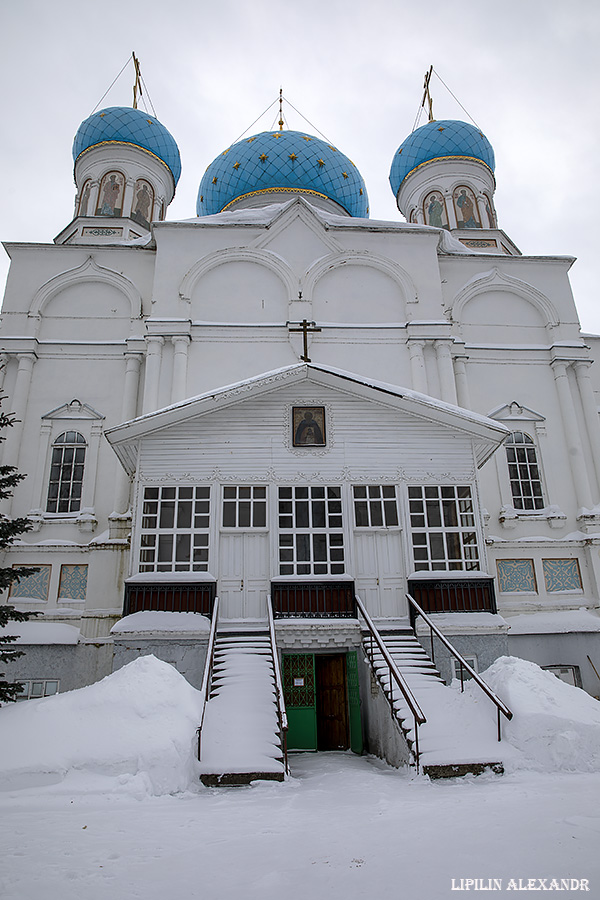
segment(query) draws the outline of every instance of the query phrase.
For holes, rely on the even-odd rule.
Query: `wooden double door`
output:
[[[356,652],[323,654],[301,653],[283,654],[284,692],[289,723],[288,746],[290,750],[318,750],[322,751],[354,749],[357,753],[362,751],[362,733]]]

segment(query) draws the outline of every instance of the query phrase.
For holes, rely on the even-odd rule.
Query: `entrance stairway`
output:
[[[284,781],[285,768],[279,730],[276,686],[270,637],[268,630],[235,632],[219,626],[215,644],[211,686],[202,729],[200,768],[200,779],[206,785],[242,785],[258,779]]]
[[[378,635],[427,719],[419,728],[419,760],[422,772],[433,778],[454,777],[469,774],[480,774],[487,769],[499,774],[503,772],[496,735],[494,712],[483,697],[479,709],[472,710],[461,701],[461,695],[454,689],[446,685],[412,629],[408,628]],[[382,652],[366,633],[364,645],[375,676],[391,703],[394,715],[410,749],[415,754],[415,728],[414,717],[403,694],[390,677],[390,670]]]

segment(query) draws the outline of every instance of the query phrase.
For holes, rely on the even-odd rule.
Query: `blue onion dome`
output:
[[[299,132],[286,130],[260,133],[231,145],[208,166],[200,185],[197,204],[197,216],[203,216],[218,213],[226,209],[236,200],[253,195],[286,192],[320,196],[334,201],[353,217],[367,217],[369,212],[367,191],[362,176],[350,159],[324,140]]]
[[[73,148],[74,162],[85,151],[92,147],[107,143],[123,143],[136,145],[158,157],[170,170],[177,185],[181,172],[181,164],[178,146],[170,133],[156,118],[141,110],[127,107],[111,107],[96,112],[81,123],[74,139]]]
[[[484,163],[494,173],[495,161],[493,148],[485,136],[477,127],[461,121],[451,120],[431,121],[415,130],[400,146],[393,159],[390,174],[390,183],[395,196],[405,178],[418,167],[428,162],[442,158],[472,158]]]

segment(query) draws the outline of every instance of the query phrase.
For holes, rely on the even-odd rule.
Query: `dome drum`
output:
[[[149,153],[142,153],[139,148],[124,144],[101,144],[90,148],[79,156],[75,164],[75,181],[78,189],[75,204],[75,216],[122,217],[131,218],[148,231],[151,222],[163,219],[165,212],[174,195],[174,184],[172,174],[163,162]]]
[[[493,202],[495,183],[494,175],[486,165],[472,158],[449,158],[432,160],[414,170],[403,180],[397,195],[398,208],[408,221],[459,230],[477,228],[497,228]]]

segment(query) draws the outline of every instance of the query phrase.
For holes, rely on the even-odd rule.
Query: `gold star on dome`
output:
[[[222,154],[224,156],[228,154],[231,148],[227,148]]]
[[[324,160],[323,159],[319,159],[318,162],[319,167],[323,167],[325,164]]]
[[[329,149],[330,149],[334,152],[337,152],[337,148],[331,145],[328,145]]]
[[[268,155],[264,153],[262,153],[259,157],[259,158],[261,162],[264,162],[268,159]]]
[[[217,180],[217,176],[214,176],[212,180],[212,184],[216,184],[218,179]]]
[[[240,166],[240,164],[237,160],[233,165],[233,168],[237,170]]]
[[[101,113],[100,112],[99,117],[103,118],[101,117],[105,117],[106,113]]]
[[[400,148],[398,152],[398,155],[401,155],[403,151],[403,148]]]
[[[152,120],[151,119],[147,119],[148,124],[154,124]]]
[[[297,159],[297,155],[294,153],[290,154],[289,155],[289,159],[293,161],[294,161]]]
[[[249,139],[247,139],[248,144],[249,143],[253,142],[256,138],[257,137],[252,137]]]
[[[363,190],[361,187],[359,190],[359,195],[363,195]]]
[[[205,200],[204,199],[203,195],[200,195],[200,201],[201,203]]]
[[[306,141],[311,141],[312,139],[311,137],[307,136],[303,136],[303,139]]]
[[[342,173],[342,174],[345,180],[346,179],[349,177],[347,173],[345,172]]]
[[[440,127],[437,130],[440,132],[444,132],[442,131],[446,129],[444,127]]]
[[[369,207],[367,207],[366,212],[368,214],[370,210]]]
[[[281,135],[278,131],[277,133],[273,133],[272,136],[277,139],[278,139],[282,136]]]

